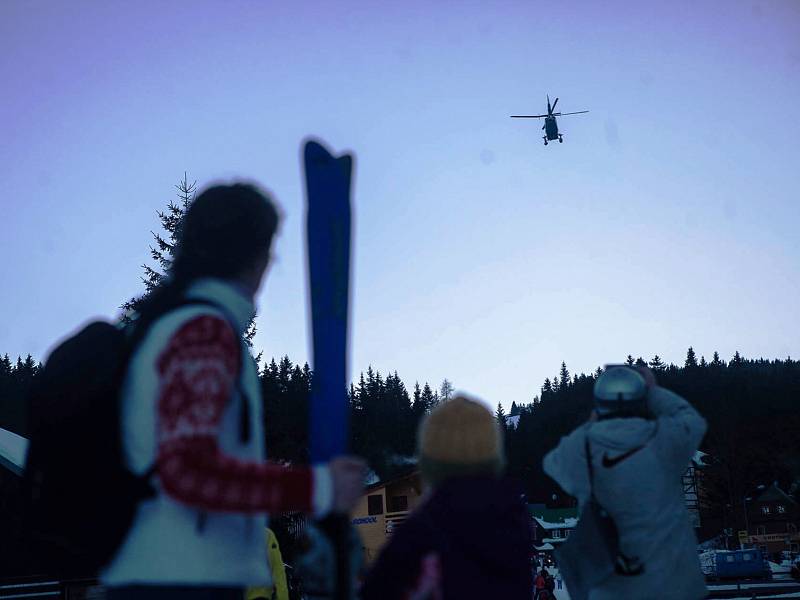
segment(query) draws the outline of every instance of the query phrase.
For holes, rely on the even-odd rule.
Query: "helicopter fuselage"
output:
[[[544,127],[547,140],[557,140],[559,137],[559,133],[556,118],[552,116],[545,117]]]

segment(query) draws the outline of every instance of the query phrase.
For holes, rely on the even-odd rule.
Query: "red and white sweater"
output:
[[[267,514],[291,510],[323,513],[331,507],[332,493],[328,468],[289,468],[264,461],[261,395],[256,366],[239,338],[254,311],[252,302],[232,286],[219,280],[208,279],[195,282],[186,295],[219,303],[236,320],[237,332],[216,308],[204,305],[181,307],[155,323],[131,360],[123,388],[121,413],[126,457],[133,472],[143,473],[153,464],[158,464],[158,474],[153,480],[159,492],[156,498],[142,503],[126,541],[101,578],[108,585],[151,584],[194,584],[239,586],[270,583],[262,532]],[[242,401],[248,401],[251,417],[249,442],[239,440],[239,421]]]

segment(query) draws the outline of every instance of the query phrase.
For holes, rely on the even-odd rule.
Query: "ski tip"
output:
[[[328,149],[324,146],[322,142],[313,138],[305,139],[303,146],[304,148],[304,158],[307,163],[315,163],[313,164],[327,163],[334,160],[332,155]]]
[[[349,178],[351,175],[353,168],[353,156],[350,154],[344,154],[336,159],[337,164],[339,165],[343,173]]]

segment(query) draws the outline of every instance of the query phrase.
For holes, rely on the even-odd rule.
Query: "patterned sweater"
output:
[[[234,287],[221,281],[209,279],[196,282],[186,295],[219,303],[235,320],[236,332],[224,314],[211,306],[193,305],[174,310],[155,323],[133,356],[123,388],[122,408],[124,445],[129,465],[134,472],[143,473],[154,463],[158,465],[157,497],[142,504],[126,541],[103,575],[106,584],[206,584],[240,586],[270,582],[262,535],[267,513],[295,510],[320,513],[329,509],[333,497],[327,467],[291,468],[264,461],[263,434],[260,388],[256,368],[240,337],[253,312],[253,304]],[[240,418],[243,402],[248,402],[251,417],[249,441],[240,440]]]

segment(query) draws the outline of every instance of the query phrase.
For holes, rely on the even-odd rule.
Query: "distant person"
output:
[[[252,587],[247,590],[245,594],[245,600],[289,600],[289,594],[286,573],[283,558],[277,538],[271,528],[265,528],[265,537],[269,566],[272,582],[272,586],[262,586]]]
[[[413,598],[437,600],[461,600],[469,598],[530,599],[532,580],[529,558],[531,543],[529,517],[519,489],[501,477],[504,465],[503,438],[493,414],[482,404],[463,397],[457,397],[439,405],[422,423],[418,435],[419,462],[424,490],[424,500],[395,531],[366,577],[361,593],[362,600],[387,600]]]
[[[534,600],[555,600],[555,580],[545,567],[542,567],[541,571],[534,577]]]
[[[261,392],[256,365],[241,337],[255,312],[254,301],[270,260],[270,247],[279,222],[279,214],[269,197],[250,184],[212,186],[201,193],[186,211],[168,280],[146,302],[133,326],[149,328],[130,359],[121,393],[123,446],[131,471],[141,475],[153,469],[151,480],[157,495],[141,503],[124,543],[102,575],[110,599],[240,599],[246,585],[271,585],[263,530],[265,514],[293,510],[319,514],[350,511],[362,492],[363,464],[358,460],[342,456],[325,465],[288,467],[264,461],[264,429]]]
[[[706,422],[693,407],[681,397],[656,385],[655,376],[645,367],[612,366],[601,374],[594,386],[594,409],[589,421],[564,438],[543,460],[544,470],[568,493],[576,497],[581,507],[585,507],[592,491],[587,454],[591,462],[596,500],[615,522],[619,535],[619,553],[615,571],[589,591],[588,597],[593,600],[643,599],[648,598],[691,600],[705,597],[707,593],[696,550],[697,542],[686,508],[681,479],[706,430]]]

